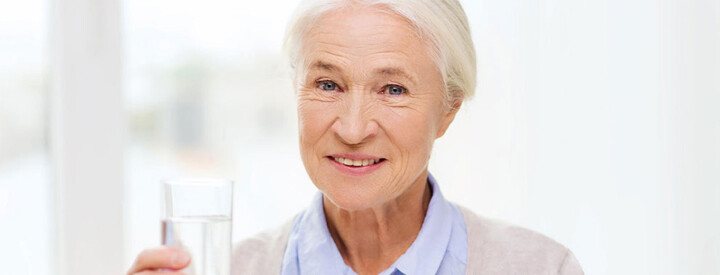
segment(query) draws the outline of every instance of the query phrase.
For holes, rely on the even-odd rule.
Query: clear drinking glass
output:
[[[162,241],[163,245],[179,248],[190,253],[191,257],[191,264],[181,271],[189,275],[230,275],[232,243],[231,239],[233,182],[229,180],[217,179],[179,179],[164,181],[164,205],[162,223]]]

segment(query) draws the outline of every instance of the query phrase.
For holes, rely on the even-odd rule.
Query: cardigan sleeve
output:
[[[257,274],[280,274],[284,252],[287,245],[288,237],[297,216],[296,217],[277,228],[263,232],[242,241],[236,244],[233,250],[232,261],[232,275]]]

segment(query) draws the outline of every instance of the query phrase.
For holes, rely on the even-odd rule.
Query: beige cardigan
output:
[[[481,217],[464,207],[458,206],[464,217],[467,229],[468,241],[468,257],[465,274],[583,274],[581,267],[571,251],[544,235],[497,221]],[[238,243],[234,248],[232,269],[233,275],[250,274],[280,274],[282,263],[287,241],[295,219],[274,230],[265,232]]]

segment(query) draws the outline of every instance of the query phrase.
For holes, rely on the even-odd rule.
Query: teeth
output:
[[[345,158],[340,158],[334,158],[334,160],[345,165],[357,167],[366,166],[372,165],[379,162],[381,160],[379,159],[360,159],[356,160]]]

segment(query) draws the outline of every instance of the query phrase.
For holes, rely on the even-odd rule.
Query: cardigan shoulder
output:
[[[570,250],[548,237],[530,230],[495,220],[484,218],[461,206],[457,206],[463,214],[466,224],[468,239],[468,259],[466,269],[468,274],[584,274],[578,262]]]

